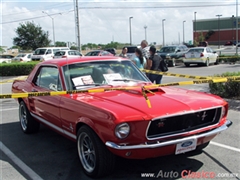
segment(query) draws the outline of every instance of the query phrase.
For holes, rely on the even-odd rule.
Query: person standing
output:
[[[144,58],[141,50],[142,49],[137,48],[135,51],[135,53],[136,57],[132,60],[136,65],[139,69],[145,69],[146,67],[146,61],[145,56]]]
[[[149,56],[150,58],[148,43],[146,40],[142,40],[141,43],[141,49],[143,56],[143,58],[144,56],[148,64]]]
[[[153,46],[151,46],[149,50],[150,54],[149,60],[148,63],[147,69],[155,71],[160,71],[159,67],[160,63],[160,61],[163,59],[158,55],[156,53],[156,48]],[[157,84],[161,84],[162,76],[162,75],[153,74],[149,74],[148,76],[151,82],[153,83],[155,82]]]
[[[118,56],[125,58],[128,58],[127,55],[128,50],[127,47],[123,47],[122,49],[122,53]]]

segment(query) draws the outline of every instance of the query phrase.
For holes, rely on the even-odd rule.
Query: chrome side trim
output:
[[[147,144],[147,142],[143,143],[145,144],[133,145],[118,145],[113,142],[109,142],[108,140],[105,144],[107,146],[114,149],[121,150],[129,150],[136,149],[153,148],[157,148],[165,146],[172,145],[184,142],[185,141],[190,140],[194,138],[198,139],[204,137],[206,137],[219,134],[221,132],[227,129],[232,123],[231,121],[227,120],[225,124],[218,128],[211,131],[200,134],[187,137],[180,139],[172,140],[164,142],[158,142],[154,144]]]
[[[152,121],[157,120],[161,118],[173,117],[175,116],[189,114],[203,111],[208,110],[214,109],[221,108],[221,112],[222,114],[222,110],[223,106],[215,106],[217,107],[202,109],[198,111],[190,111],[186,113],[179,113],[171,115],[164,116],[160,116],[155,118],[150,121],[149,121],[148,125],[146,129],[145,135],[148,140],[155,140],[161,138],[167,138],[175,136],[182,135],[187,133],[191,133],[192,131],[185,132],[169,135],[156,137],[154,138],[148,138],[147,134]],[[217,125],[219,122],[220,121],[221,117],[220,118],[218,121],[218,123],[216,123],[207,127],[211,128]],[[205,128],[204,126],[203,128],[201,128],[197,129],[197,130],[201,130]],[[192,130],[195,131],[196,131],[196,130]]]
[[[74,139],[76,139],[76,135],[70,133],[60,128],[53,124],[38,116],[32,113],[30,113],[31,115],[32,116],[37,119],[41,122],[49,126],[57,131],[59,131],[59,132],[64,134]]]

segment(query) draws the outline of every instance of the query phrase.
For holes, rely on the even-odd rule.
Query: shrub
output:
[[[235,63],[236,61],[240,61],[240,56],[234,55],[228,56],[230,55],[226,56],[228,55],[220,55],[219,58],[219,62],[231,63]]]
[[[40,63],[38,62],[28,62],[26,63],[0,63],[0,76],[11,76],[28,75],[30,73],[37,63]]]
[[[215,94],[224,98],[235,98],[240,99],[240,81],[228,80],[227,82],[223,83],[211,83],[209,84],[210,92],[213,94]],[[216,77],[225,77],[236,76],[240,76],[240,72],[234,72],[232,73],[228,72],[221,75],[213,75]]]

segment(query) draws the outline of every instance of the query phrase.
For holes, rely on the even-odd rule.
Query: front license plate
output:
[[[188,140],[183,142],[176,145],[176,149],[175,154],[179,154],[194,150],[196,149],[197,141],[196,139],[190,139],[192,140]]]

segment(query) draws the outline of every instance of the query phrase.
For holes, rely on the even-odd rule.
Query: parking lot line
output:
[[[240,152],[240,149],[226,145],[215,142],[211,141],[210,144],[221,147],[228,149],[233,151]]]
[[[22,170],[32,179],[37,180],[44,180],[37,174],[29,167],[24,163],[14,154],[0,141],[0,150],[7,156]]]
[[[15,110],[19,108],[17,106],[16,108],[12,108],[4,109],[0,109],[0,111],[6,111]]]

